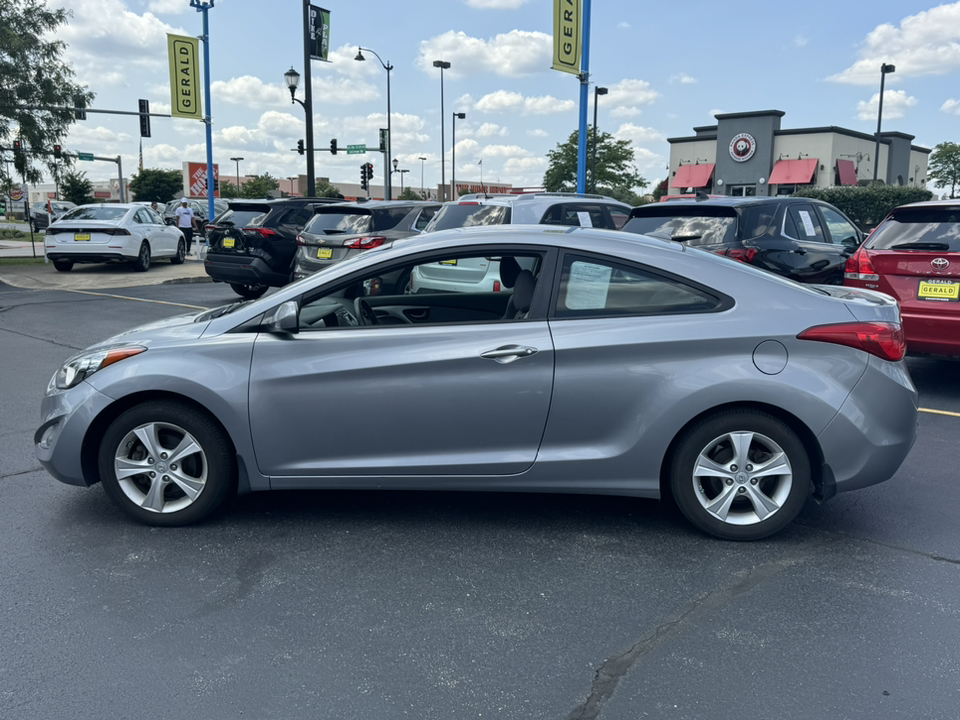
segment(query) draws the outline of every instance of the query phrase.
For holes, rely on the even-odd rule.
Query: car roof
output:
[[[763,204],[785,204],[810,203],[825,204],[821,200],[813,198],[785,196],[764,196],[740,197],[728,196],[730,197],[713,198],[698,200],[691,199],[673,200],[667,203],[650,203],[632,208],[631,217],[639,216],[649,212],[663,213],[681,207],[713,206],[728,207],[746,207]]]
[[[340,207],[369,208],[416,207],[433,205],[438,207],[441,203],[434,201],[410,200],[374,200],[372,201],[343,201],[332,204],[328,207]]]
[[[487,201],[507,201],[511,203],[541,199],[597,200],[623,205],[627,204],[612,197],[596,194],[561,192],[539,192],[537,193],[520,193],[516,194],[504,193],[474,193],[460,196],[457,200],[451,200],[449,204],[456,204],[464,202]]]

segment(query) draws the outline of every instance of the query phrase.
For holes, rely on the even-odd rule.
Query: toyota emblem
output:
[[[931,261],[932,267],[936,270],[944,270],[949,267],[950,263],[946,258],[936,258]]]

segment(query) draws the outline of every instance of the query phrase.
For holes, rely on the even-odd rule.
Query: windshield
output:
[[[111,221],[116,222],[122,219],[128,211],[127,208],[103,206],[90,206],[75,209],[64,215],[60,220],[90,220]]]
[[[647,234],[657,231],[670,235],[674,240],[693,246],[732,242],[736,240],[736,227],[737,223],[734,211],[729,210],[725,217],[711,214],[682,214],[665,212],[640,215],[631,218],[623,227],[624,231],[642,234]]]
[[[912,249],[904,246],[915,245],[914,249],[921,250],[960,252],[960,207],[953,208],[920,208],[895,211],[892,217],[882,224],[869,239],[868,247],[879,250],[892,249]]]
[[[456,228],[489,225],[509,224],[511,219],[511,210],[509,206],[501,205],[481,205],[470,203],[462,203],[460,204],[451,204],[443,206],[426,227],[424,232],[429,232]]]

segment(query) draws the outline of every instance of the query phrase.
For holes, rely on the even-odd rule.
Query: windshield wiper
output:
[[[889,248],[894,250],[903,249],[928,250],[941,250],[945,251],[950,249],[950,245],[948,243],[940,242],[924,242],[919,242],[902,243],[894,245]]]

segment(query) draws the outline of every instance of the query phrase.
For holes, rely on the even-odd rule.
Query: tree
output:
[[[221,199],[222,198],[236,198],[240,197],[240,192],[236,185],[228,180],[224,180],[220,182],[219,189]]]
[[[632,205],[639,204],[639,197],[634,190],[646,188],[649,183],[637,171],[633,165],[634,153],[629,140],[615,140],[611,134],[602,131],[597,135],[596,158],[596,182],[587,172],[587,186],[591,191],[610,196]],[[544,176],[543,185],[546,190],[552,192],[576,192],[579,131],[574,131],[565,143],[558,143],[557,148],[547,153],[550,164]],[[588,169],[592,161],[593,128],[591,126],[588,137]]]
[[[60,184],[60,194],[62,198],[71,202],[77,205],[81,205],[93,202],[93,185],[87,178],[85,172],[69,171],[63,175]]]
[[[956,197],[956,187],[960,182],[960,144],[949,142],[943,142],[936,145],[929,158],[927,177],[934,179],[942,187],[950,186],[950,198]]]
[[[668,185],[669,177],[667,177],[657,185],[652,194],[655,202],[659,202],[661,198],[665,195],[669,194],[669,189]]]
[[[170,202],[183,188],[183,176],[181,170],[144,169],[131,179],[129,186],[135,200],[145,201]]]
[[[250,179],[246,181],[241,189],[241,196],[244,198],[263,198],[270,197],[272,192],[276,191],[279,187],[279,181],[267,172],[260,175],[255,175]]]
[[[59,28],[66,23],[69,13],[64,9],[49,10],[45,0],[0,0],[0,78],[4,79],[0,87],[0,145],[10,149],[15,139],[20,140],[23,151],[14,157],[15,176],[35,184],[42,180],[42,172],[33,164],[38,161],[54,175],[56,164],[65,162],[53,157],[53,145],[62,143],[74,118],[73,108],[78,100],[88,106],[95,96],[84,87],[73,82],[74,72],[62,59],[65,43],[55,39]],[[0,177],[7,177],[6,163],[0,165]]]
[[[417,201],[424,199],[419,191],[409,187],[405,187],[398,197],[398,200]]]
[[[339,188],[333,185],[327,179],[321,179],[316,185],[315,191],[316,193],[315,197],[330,198],[334,198],[345,199]]]

